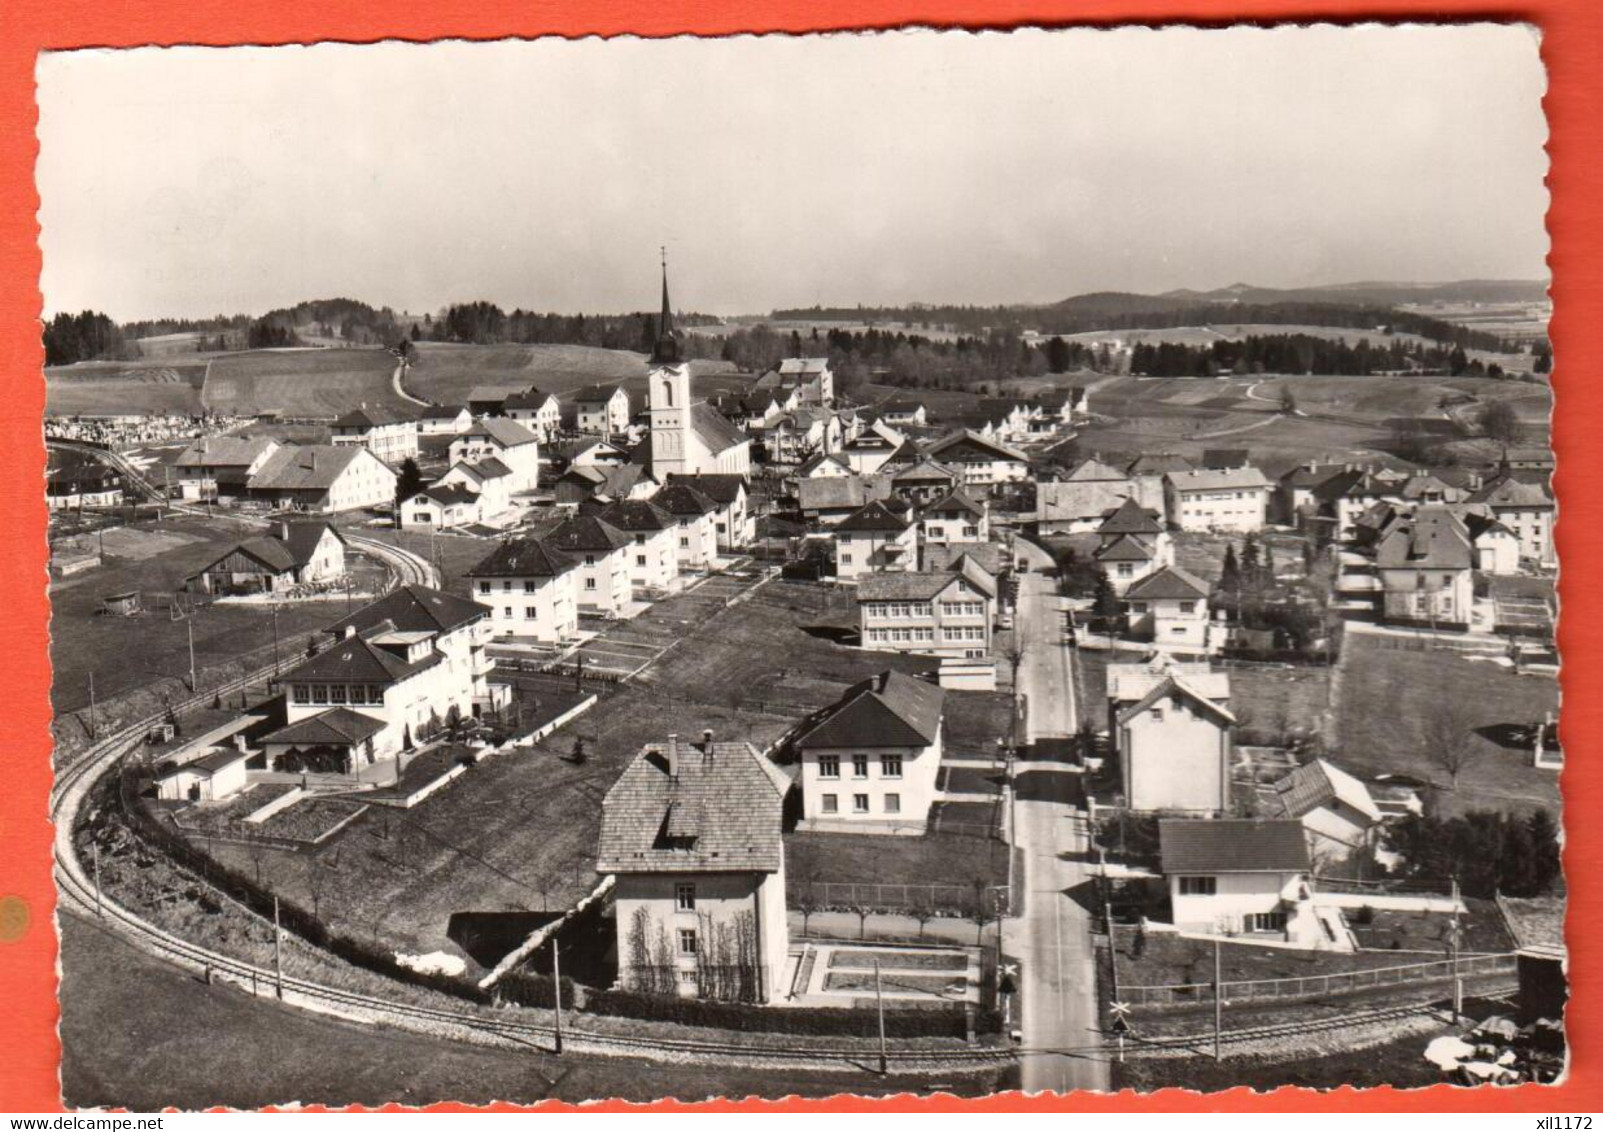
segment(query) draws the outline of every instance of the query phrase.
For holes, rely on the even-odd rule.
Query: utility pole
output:
[[[276,602],[271,606],[273,634],[273,657],[274,661],[273,670],[274,678],[278,676],[280,668],[279,643],[279,631],[278,622],[279,606]]]
[[[95,893],[96,914],[98,918],[103,916],[102,897],[100,874],[100,858],[98,840],[93,845],[93,874]]]
[[[563,1051],[562,1006],[562,995],[560,978],[559,949],[557,941],[553,938],[552,947],[552,972],[555,1008],[555,1025],[554,1052],[560,1055]]]
[[[281,947],[281,932],[279,910],[279,897],[274,895],[274,963],[276,990],[277,997],[282,1001],[283,995],[283,981]]]
[[[188,644],[189,664],[189,685],[192,693],[198,691],[198,685],[196,677],[192,621],[191,617],[186,616],[185,620]]]
[[[1460,894],[1459,885],[1455,876],[1452,880],[1452,893],[1453,907],[1449,947],[1453,997],[1452,1002],[1453,1019],[1455,1026],[1461,1021],[1462,1009],[1462,982],[1459,972],[1459,956],[1460,924],[1458,911]]]
[[[1216,934],[1214,940],[1214,1045],[1213,1055],[1216,1062],[1222,1061],[1222,987],[1222,947],[1221,938]]]
[[[888,1075],[888,1059],[886,1045],[885,1023],[880,961],[876,958],[874,962],[876,1003],[879,1050],[878,1056],[879,1064],[879,1070],[882,1076]]]
[[[91,670],[88,677],[90,716],[90,740],[98,740],[98,728],[97,709],[93,673]]]

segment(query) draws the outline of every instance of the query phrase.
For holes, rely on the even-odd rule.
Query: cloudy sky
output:
[[[732,314],[819,303],[1047,302],[1083,291],[1303,285],[1372,279],[1545,278],[1543,71],[1531,31],[1485,25],[1428,29],[1123,30],[984,34],[916,32],[808,37],[104,51],[44,55],[38,67],[45,311],[97,308],[121,319],[260,311],[305,299],[346,296],[416,312],[476,297],[536,310],[621,311],[653,304],[658,245],[668,245],[677,306]]]

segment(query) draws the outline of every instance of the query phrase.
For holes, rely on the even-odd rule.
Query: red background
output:
[[[348,0],[296,4],[259,0],[185,4],[161,0],[132,4],[6,0],[0,7],[0,432],[6,475],[0,477],[0,513],[9,521],[0,566],[0,636],[10,677],[0,702],[0,895],[25,899],[31,923],[19,940],[0,944],[0,1108],[10,1111],[59,1110],[53,894],[45,800],[50,786],[44,462],[40,423],[44,405],[36,212],[34,62],[37,51],[68,47],[525,37],[544,35],[778,32],[919,25],[999,28],[1133,22],[1189,23],[1518,19],[1540,26],[1549,81],[1550,159],[1555,420],[1560,518],[1563,741],[1570,758],[1561,783],[1573,814],[1603,806],[1599,772],[1589,766],[1592,744],[1603,737],[1603,707],[1589,696],[1603,664],[1600,501],[1589,488],[1603,473],[1603,356],[1599,280],[1603,267],[1603,7],[1594,0],[1539,0],[1518,8],[1495,8],[1459,0],[1365,4],[1107,0],[1056,2],[949,0],[749,0],[743,3],[660,2],[633,5],[587,0],[541,5],[489,0],[422,0],[380,7]],[[1389,1090],[1322,1094],[1289,1089],[1258,1096],[1243,1088],[1203,1099],[1179,1092],[1027,1099],[1014,1094],[977,1102],[888,1100],[877,1107],[903,1109],[1155,1111],[1179,1108],[1266,1111],[1313,1107],[1349,1110],[1583,1111],[1603,1109],[1600,1038],[1592,1011],[1598,997],[1599,880],[1589,872],[1603,844],[1603,822],[1567,821],[1572,1068],[1567,1084],[1554,1088]],[[803,1111],[868,1106],[870,1102],[839,1099],[783,1105]],[[718,1109],[780,1107],[752,1101]]]

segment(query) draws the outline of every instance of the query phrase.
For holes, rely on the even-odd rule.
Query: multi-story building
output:
[[[632,599],[630,559],[634,550],[631,537],[595,515],[578,515],[564,521],[546,536],[544,543],[578,562],[578,575],[576,603],[580,611],[607,617],[616,617],[627,609]]]
[[[799,759],[803,828],[844,832],[919,832],[927,825],[930,808],[939,795],[937,782],[942,750],[943,688],[895,671],[885,671],[849,687],[839,700],[808,723],[793,745]]]
[[[529,638],[545,642],[571,641],[578,633],[579,560],[538,537],[527,536],[507,539],[466,573],[473,599],[490,610],[490,621],[494,635],[501,638]]]
[[[717,519],[717,504],[685,480],[677,480],[660,489],[649,498],[651,502],[674,518],[679,527],[675,533],[677,566],[680,573],[704,570],[710,567],[718,558]]]
[[[1173,548],[1168,532],[1155,514],[1142,506],[1132,497],[1108,512],[1097,529],[1099,544],[1092,557],[1107,573],[1116,593],[1123,594],[1135,582],[1173,563]]]
[[[292,446],[278,447],[247,480],[245,496],[277,508],[320,513],[333,513],[394,504],[397,478],[394,471],[364,447],[318,445]]]
[[[984,658],[990,650],[996,595],[995,581],[974,563],[964,560],[958,569],[950,572],[907,572],[870,574],[860,579],[856,594],[862,648],[878,651],[892,651],[964,658]]]
[[[1186,531],[1260,531],[1265,523],[1269,485],[1261,471],[1253,467],[1221,470],[1197,470],[1167,473],[1164,478],[1167,516],[1170,524]]]
[[[1487,507],[1494,517],[1514,534],[1520,545],[1520,557],[1546,567],[1557,564],[1553,536],[1554,500],[1542,484],[1522,481],[1506,474],[1493,480],[1470,496],[1470,502]]]
[[[1176,811],[1219,814],[1229,812],[1234,717],[1228,709],[1229,692],[1228,673],[1211,673],[1205,665],[1110,665],[1108,695],[1113,737],[1119,759],[1125,805],[1136,811]]]
[[[1027,479],[1029,471],[1028,460],[1023,454],[1002,443],[989,440],[971,431],[964,431],[936,442],[925,451],[927,456],[962,473],[964,486],[986,489]]]
[[[357,446],[365,448],[386,464],[395,466],[419,454],[417,421],[409,415],[390,408],[363,406],[348,412],[336,419],[331,427],[332,444],[336,446]]]
[[[923,509],[918,519],[924,544],[964,543],[984,543],[990,538],[989,503],[975,500],[959,487]]]
[[[1475,549],[1465,524],[1446,507],[1420,507],[1411,514],[1400,514],[1381,535],[1375,549],[1375,569],[1382,586],[1382,616],[1387,622],[1468,626],[1473,614],[1473,573],[1476,562]]]
[[[628,562],[630,583],[637,590],[665,591],[670,589],[678,576],[678,523],[675,518],[649,500],[619,500],[592,512],[599,518],[624,534],[631,540]]]
[[[744,475],[702,473],[692,476],[674,474],[669,476],[669,483],[684,483],[697,489],[715,504],[715,530],[718,547],[723,551],[738,550],[750,545],[756,535],[756,523],[749,504],[748,481]]]
[[[1129,585],[1123,595],[1125,607],[1130,617],[1130,632],[1139,639],[1149,640],[1161,647],[1203,652],[1212,646],[1208,603],[1209,591],[1207,584],[1179,567],[1164,566]]]
[[[509,488],[514,493],[535,491],[539,484],[539,447],[537,437],[519,422],[503,417],[486,417],[480,419],[475,425],[454,437],[449,448],[449,459],[453,465],[458,463],[475,464],[491,458],[499,460],[510,472]]]
[[[421,410],[417,424],[418,432],[422,435],[456,435],[472,427],[473,417],[467,406],[431,405]]]
[[[542,443],[548,442],[560,431],[562,412],[560,403],[555,396],[535,388],[512,395],[504,400],[501,407],[503,415],[521,424],[535,434]]]
[[[908,518],[893,511],[886,501],[876,499],[833,526],[836,549],[836,574],[838,579],[846,580],[884,571],[913,569],[917,563],[917,528]]]
[[[202,438],[190,444],[174,463],[174,474],[182,499],[189,500],[241,498],[245,495],[251,477],[280,450],[280,443],[272,438],[216,436]]]
[[[621,384],[597,384],[582,388],[573,394],[572,401],[575,407],[577,431],[609,437],[627,432],[631,416],[631,407],[628,393]]]

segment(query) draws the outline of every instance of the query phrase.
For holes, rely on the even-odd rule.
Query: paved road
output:
[[[1108,1066],[1101,1054],[1094,967],[1087,900],[1092,875],[1081,859],[1086,842],[1079,810],[1082,794],[1079,773],[1067,763],[1051,759],[1057,741],[1073,735],[1077,721],[1068,650],[1061,642],[1062,626],[1054,581],[1038,573],[1039,565],[1032,561],[1032,572],[1022,576],[1017,623],[1028,648],[1020,674],[1021,689],[1028,698],[1028,739],[1036,748],[1033,758],[1019,767],[1016,840],[1024,855],[1025,915],[1004,925],[1006,950],[1021,961],[1023,1033],[1022,1086],[1026,1092],[1108,1088]],[[1039,549],[1020,542],[1018,557],[1036,557]]]

